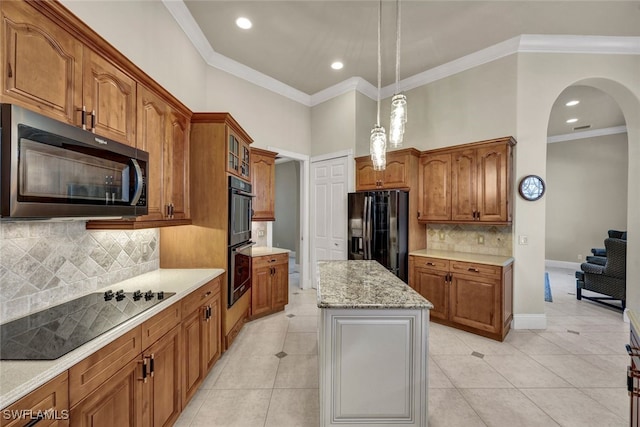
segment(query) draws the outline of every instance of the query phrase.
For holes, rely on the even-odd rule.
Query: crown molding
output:
[[[517,52],[526,53],[578,53],[601,54],[627,54],[636,55],[640,54],[640,37],[595,36],[565,35],[527,35],[520,35],[520,45]]]
[[[568,134],[557,135],[553,136],[547,138],[547,143],[554,143],[588,138],[604,136],[625,133],[627,133],[627,127],[623,125],[624,126],[620,126],[605,128],[597,129]]]
[[[601,54],[623,54],[640,55],[640,37],[589,36],[571,35],[537,35],[525,34],[510,39],[401,80],[398,84],[399,91],[407,91],[496,60],[517,53],[578,53]],[[375,101],[379,98],[377,88],[362,78],[356,76],[311,95],[305,93],[269,76],[214,51],[186,6],[182,0],[161,0],[208,65],[216,68],[309,107],[317,105],[342,94],[355,90]],[[392,84],[380,89],[380,99],[392,96],[396,91],[396,85]]]
[[[352,77],[328,88],[311,95],[311,106],[315,106],[338,96],[355,90],[374,100],[377,100],[378,92],[376,87],[361,77]]]

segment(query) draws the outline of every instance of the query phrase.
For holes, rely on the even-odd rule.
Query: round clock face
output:
[[[525,199],[530,201],[534,201],[540,199],[543,195],[545,191],[545,184],[543,180],[539,176],[533,175],[526,176],[520,181],[519,190],[520,195]]]

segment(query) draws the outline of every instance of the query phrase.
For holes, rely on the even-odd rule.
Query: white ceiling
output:
[[[241,65],[243,73],[256,71],[304,94],[313,95],[353,77],[359,77],[377,87],[377,1],[363,0],[350,1],[264,0],[252,1],[184,0],[162,0],[176,17],[175,6],[183,7],[181,24],[192,39],[200,37],[194,44],[208,44],[207,49],[218,57]],[[400,80],[410,77],[522,35],[640,36],[640,1],[457,1],[401,0],[402,22]],[[382,17],[382,86],[393,85],[395,77],[395,0],[383,0]],[[610,108],[606,114],[595,113],[588,119],[592,126],[617,126],[623,116],[619,111],[611,117]],[[245,16],[253,21],[253,29],[241,30],[235,24],[235,18]],[[564,133],[568,125],[556,123],[555,117],[548,134]],[[334,60],[341,60],[345,65],[341,71],[333,71],[329,66]],[[593,93],[586,93],[594,103],[605,102]],[[590,103],[584,102],[580,108],[585,110]]]

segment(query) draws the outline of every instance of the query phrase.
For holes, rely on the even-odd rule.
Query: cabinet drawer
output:
[[[123,366],[142,352],[141,335],[141,327],[138,326],[75,365],[69,369],[69,394],[70,406],[73,406],[95,389],[101,385]]]
[[[497,278],[501,278],[501,267],[499,266],[483,264],[463,262],[459,261],[451,261],[451,273],[457,273],[471,275],[477,275],[486,277]]]
[[[142,349],[145,349],[155,342],[178,324],[181,320],[181,303],[175,303],[142,324]]]
[[[450,261],[445,259],[427,257],[415,256],[414,259],[414,266],[422,268],[428,268],[448,272],[450,269]]]
[[[268,255],[257,257],[252,258],[252,264],[253,268],[259,268],[273,266],[286,263],[288,262],[288,253],[284,253],[280,254],[272,255]]]
[[[182,301],[182,312],[185,316],[198,309],[201,305],[215,294],[220,292],[221,275],[204,285],[187,296]]]
[[[60,426],[67,426],[69,421],[64,417],[68,416],[69,405],[68,396],[68,382],[67,371],[64,372],[29,394],[3,410],[3,415],[0,419],[0,426],[5,427],[16,427],[28,425],[33,425],[29,422],[35,421],[30,417],[35,417],[40,411],[45,412],[48,416],[63,418],[57,425]],[[53,421],[44,419],[41,426],[53,425]],[[14,418],[13,414],[21,414]]]

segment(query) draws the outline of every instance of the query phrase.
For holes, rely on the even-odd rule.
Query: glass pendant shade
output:
[[[384,170],[386,166],[386,136],[385,129],[379,125],[375,125],[371,132],[370,145],[370,150],[373,167],[376,171]]]
[[[392,99],[389,133],[389,143],[392,148],[397,148],[402,146],[404,132],[405,130],[405,124],[407,120],[407,106],[406,97],[402,94],[395,94]]]

